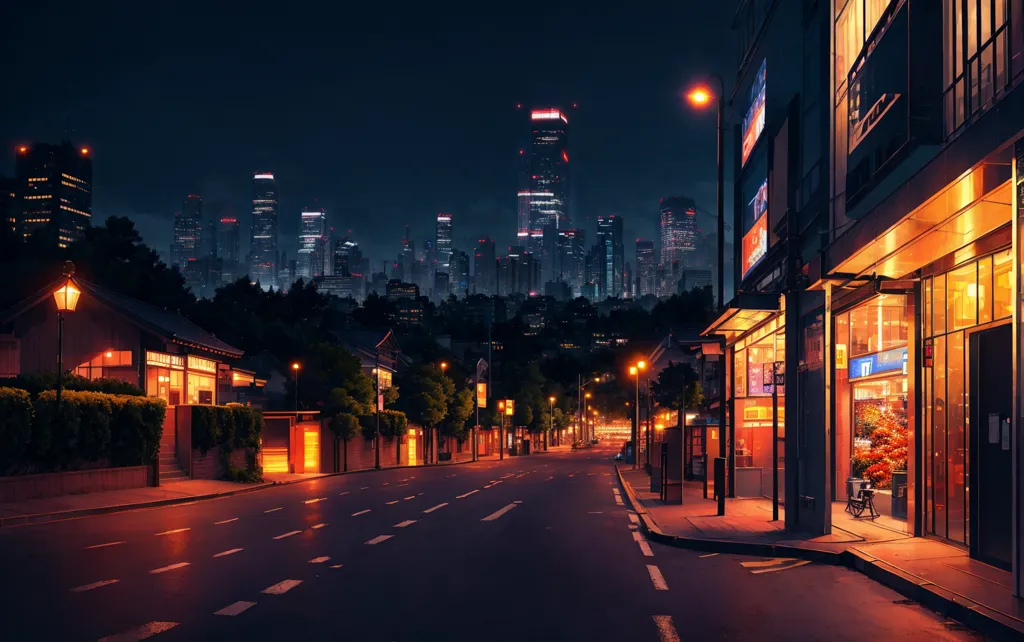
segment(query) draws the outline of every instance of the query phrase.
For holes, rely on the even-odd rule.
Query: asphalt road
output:
[[[678,640],[977,640],[971,633],[850,570],[821,565],[766,562],[761,558],[705,554],[636,541],[627,508],[619,503],[610,448],[576,453],[544,454],[464,465],[392,470],[326,478],[224,499],[0,531],[0,639],[5,640],[142,640],[362,640],[387,642],[425,640],[617,640],[663,642]]]

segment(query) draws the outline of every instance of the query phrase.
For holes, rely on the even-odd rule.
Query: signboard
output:
[[[848,367],[848,353],[846,344],[835,344],[835,369],[844,369]]]
[[[477,407],[480,408],[487,408],[487,383],[476,383]]]
[[[385,408],[384,407],[384,395],[381,393],[377,395],[377,410],[382,412]]]
[[[898,373],[907,374],[908,347],[901,347],[882,352],[851,359],[849,365],[849,380],[889,373]]]
[[[934,366],[934,351],[933,340],[929,338],[930,339],[925,339],[923,347],[923,367],[930,368]]]
[[[785,386],[785,361],[775,361],[774,364],[774,384],[780,386]]]
[[[514,400],[508,399],[510,400],[505,400],[505,412],[506,416],[514,416]]]
[[[766,119],[765,109],[766,67],[766,60],[763,60],[751,86],[750,95],[750,105],[743,120],[742,139],[742,157],[741,166],[745,165],[756,143],[765,129]]]
[[[762,215],[754,224],[752,228],[744,235],[742,243],[742,275],[745,279],[750,271],[765,257],[768,247],[768,215]]]

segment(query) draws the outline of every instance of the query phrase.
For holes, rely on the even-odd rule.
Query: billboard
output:
[[[742,136],[742,151],[741,166],[745,166],[756,143],[764,130],[766,121],[765,106],[765,93],[766,83],[765,79],[766,69],[766,60],[763,61],[754,79],[750,92],[750,104],[743,121]]]
[[[749,273],[766,255],[768,248],[768,191],[766,178],[758,188],[753,198],[747,204],[748,216],[753,219],[753,223],[749,230],[743,235],[741,260],[742,268],[742,278],[746,278]]]

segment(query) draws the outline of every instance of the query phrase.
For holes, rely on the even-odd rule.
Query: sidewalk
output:
[[[1011,640],[1024,637],[1024,601],[1012,597],[1012,574],[969,558],[967,551],[932,539],[913,537],[899,530],[899,524],[887,519],[870,520],[854,519],[844,512],[841,505],[833,505],[833,532],[829,535],[807,538],[783,530],[784,513],[780,507],[780,522],[771,522],[771,501],[759,499],[726,499],[726,516],[717,516],[717,502],[704,499],[701,483],[684,485],[683,505],[665,505],[656,493],[649,492],[650,476],[644,471],[619,468],[618,473],[627,497],[641,519],[641,527],[651,540],[670,545],[704,551],[777,557],[793,557],[850,567],[946,616],[960,621],[994,639]]]
[[[91,493],[0,504],[0,528],[117,512],[136,508],[162,506],[250,492],[272,486],[272,483],[242,484],[227,481],[205,480],[188,480],[159,486]]]

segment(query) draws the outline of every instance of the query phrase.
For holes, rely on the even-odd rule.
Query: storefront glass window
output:
[[[932,279],[927,279],[923,285],[922,289],[923,295],[923,307],[921,313],[923,321],[923,336],[931,336],[932,318],[932,291],[933,283]]]
[[[945,294],[946,284],[946,277],[944,274],[935,277],[933,280],[933,286],[932,290],[933,294],[932,307],[933,326],[932,330],[934,334],[940,334],[946,332],[946,298]]]
[[[999,319],[1011,317],[1012,309],[1013,288],[1012,283],[1012,264],[1010,251],[1004,251],[993,256],[994,265],[993,270],[994,286],[993,290],[994,318]]]
[[[939,336],[934,339],[934,380],[933,399],[934,415],[932,451],[931,461],[934,493],[933,530],[934,534],[945,537],[947,533],[946,528],[946,431],[946,336]]]
[[[183,371],[149,365],[146,368],[146,389],[147,395],[161,398],[170,405],[182,405],[184,387],[183,382],[184,375]]]
[[[188,404],[205,404],[209,405],[215,403],[216,377],[212,375],[208,375],[190,371],[188,374]]]
[[[977,263],[972,263],[947,273],[946,301],[947,311],[947,329],[956,330],[975,325],[977,321]]]
[[[947,441],[948,509],[948,537],[956,542],[966,543],[965,535],[966,513],[966,488],[965,484],[966,464],[964,377],[964,332],[957,332],[947,336]]]
[[[992,321],[993,308],[992,293],[992,257],[985,257],[978,262],[978,283],[977,287],[978,299],[978,323],[983,324]]]
[[[735,354],[735,397],[746,397],[746,350],[738,350]]]

